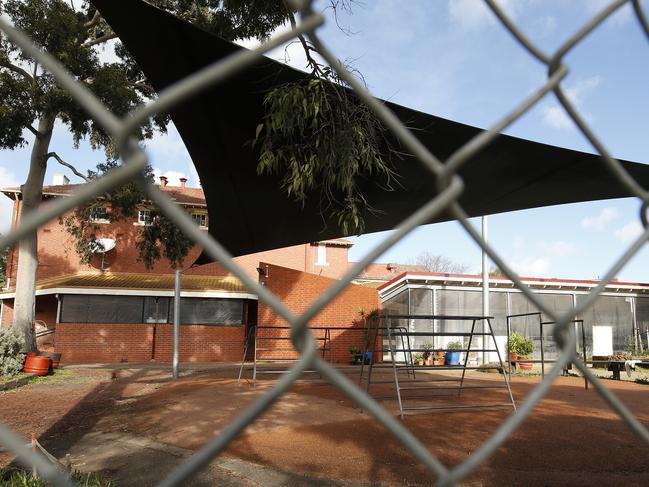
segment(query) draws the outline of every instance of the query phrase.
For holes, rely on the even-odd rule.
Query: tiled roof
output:
[[[187,187],[183,189],[179,186],[168,186],[157,186],[162,190],[166,192],[170,197],[180,204],[202,206],[206,205],[204,193],[202,188],[193,188]],[[52,185],[43,187],[43,196],[68,196],[79,190],[85,183],[80,184]],[[3,188],[1,191],[9,196],[21,193],[21,187]]]
[[[104,272],[106,273],[85,273],[66,275],[39,280],[36,286],[36,290],[41,290],[57,288],[104,289],[147,290],[174,291],[175,274],[160,274],[116,273]],[[183,275],[182,280],[182,291],[215,292],[236,292],[247,293],[247,289],[240,280],[232,276],[221,276],[215,277],[209,276]]]

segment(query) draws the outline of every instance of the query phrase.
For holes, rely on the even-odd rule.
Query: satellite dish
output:
[[[90,249],[92,253],[99,253],[103,254],[115,248],[117,242],[113,239],[107,238],[101,238],[93,241],[90,245]]]

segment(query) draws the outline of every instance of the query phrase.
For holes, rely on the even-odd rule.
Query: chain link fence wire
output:
[[[637,0],[615,0],[591,19],[552,54],[545,53],[526,36],[493,0],[483,0],[503,26],[529,54],[548,67],[547,81],[493,126],[458,148],[446,161],[441,161],[420,143],[408,128],[384,105],[369,94],[364,85],[346,70],[321,40],[316,31],[326,20],[314,10],[310,0],[291,0],[301,15],[300,23],[291,31],[274,37],[252,51],[240,51],[193,74],[160,92],[158,98],[120,119],[108,111],[99,100],[57,62],[22,33],[0,18],[0,30],[13,42],[55,76],[60,85],[111,135],[120,151],[124,164],[103,177],[84,186],[70,197],[59,199],[23,219],[11,233],[0,239],[0,248],[7,248],[38,229],[43,224],[127,181],[137,179],[152,201],[189,237],[214,259],[219,261],[264,302],[290,323],[292,342],[302,357],[268,392],[239,416],[219,435],[197,452],[158,485],[178,486],[204,468],[240,434],[288,390],[307,368],[316,368],[324,378],[370,414],[401,442],[410,453],[428,468],[440,486],[455,485],[473,472],[524,422],[530,412],[546,394],[561,370],[571,362],[580,370],[614,411],[627,423],[631,430],[649,445],[649,432],[612,392],[574,355],[575,335],[569,331],[573,320],[594,302],[605,287],[640,249],[649,238],[646,210],[649,203],[649,192],[640,186],[612,156],[566,96],[561,84],[570,69],[562,62],[566,55],[623,5],[631,3],[636,18],[649,40],[649,23]],[[326,61],[430,172],[438,186],[439,194],[402,222],[396,229],[318,298],[301,315],[295,315],[272,293],[251,278],[236,264],[226,249],[209,234],[200,230],[187,214],[159,189],[145,181],[140,175],[148,160],[146,153],[132,136],[133,132],[152,115],[168,111],[204,90],[220,83],[251,65],[258,57],[296,37],[299,33],[306,35]],[[464,461],[453,468],[446,467],[390,413],[341,373],[317,355],[317,344],[307,325],[312,318],[338,295],[363,269],[415,228],[443,211],[450,211],[470,236],[515,285],[551,320],[556,322],[553,333],[561,352],[553,367],[527,397],[523,405],[505,420],[492,436]],[[550,92],[554,93],[567,114],[590,142],[613,177],[641,202],[640,219],[645,230],[612,266],[596,288],[575,308],[559,316],[543,303],[472,226],[458,200],[465,187],[457,172],[464,164],[493,141],[502,131],[528,111]],[[26,466],[36,465],[41,476],[57,486],[73,486],[72,481],[43,458],[24,446],[26,442],[4,424],[0,423],[0,443]]]

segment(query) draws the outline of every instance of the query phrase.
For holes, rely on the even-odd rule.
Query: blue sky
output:
[[[428,0],[401,2],[376,0],[354,7],[353,14],[339,16],[339,23],[354,32],[347,36],[330,20],[319,33],[340,59],[354,59],[372,94],[416,109],[480,127],[490,127],[546,80],[546,69],[522,49],[479,0]],[[645,95],[649,79],[649,45],[629,7],[625,6],[575,48],[566,59],[571,71],[563,85],[592,128],[615,157],[649,163],[649,96]],[[639,203],[631,198],[522,211],[489,217],[489,240],[519,273],[541,277],[588,278],[601,277],[639,231],[638,215]],[[499,0],[527,35],[548,53],[554,50],[608,2],[597,0]],[[382,261],[409,262],[424,250],[466,264],[471,272],[480,271],[480,250],[454,222],[421,227],[382,257]],[[591,147],[550,95],[507,130],[509,134],[554,145],[593,152]],[[172,127],[168,136],[159,136],[147,143],[155,171],[172,177],[172,185],[182,174],[197,186],[197,176],[180,138]],[[63,127],[58,128],[51,148],[79,168],[90,168],[102,160],[102,154],[83,146],[75,151]],[[29,147],[15,151],[0,151],[0,187],[21,184],[26,176]],[[622,280],[649,282],[649,252],[645,248],[619,275]],[[382,234],[357,237],[350,257],[356,260],[377,243]],[[0,230],[7,230],[9,200],[0,202]],[[287,49],[292,65],[300,65],[303,56],[296,45]],[[63,169],[51,162],[46,181]],[[277,58],[284,58],[283,49],[271,54]]]

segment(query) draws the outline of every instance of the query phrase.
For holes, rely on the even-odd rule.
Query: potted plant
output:
[[[446,347],[448,351],[446,352],[445,357],[446,364],[451,365],[460,365],[460,352],[457,350],[461,350],[465,347],[462,342],[458,340],[459,341],[452,341],[448,343]]]
[[[535,347],[533,340],[528,338],[517,332],[513,332],[510,337],[508,343],[508,347],[510,351],[510,360],[519,360],[529,358],[533,354]],[[519,364],[522,369],[531,369],[534,364],[527,362],[520,362]]]
[[[423,366],[425,363],[424,355],[422,352],[418,352],[414,354],[413,359],[416,364],[420,366]]]
[[[425,365],[430,366],[434,365],[434,358],[432,353],[433,345],[432,343],[426,343],[424,346],[425,352],[424,350],[423,356],[425,361]]]
[[[446,361],[445,356],[445,352],[443,351],[437,351],[436,353],[435,351],[437,358],[437,365],[445,365]]]
[[[351,346],[349,350],[350,354],[353,358],[352,365],[359,365],[361,364],[363,359],[363,355],[359,347],[355,346]]]

